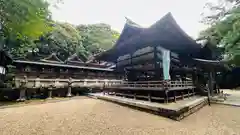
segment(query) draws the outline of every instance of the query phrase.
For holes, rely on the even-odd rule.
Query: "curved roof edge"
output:
[[[130,38],[131,38],[136,35],[139,34],[144,29],[146,28],[144,28],[130,19],[126,17],[125,16],[126,21],[121,33],[119,37],[114,46],[110,49],[98,54],[94,56],[95,58],[100,59],[103,57],[107,56],[110,53],[121,44]]]
[[[155,45],[153,46],[160,45],[167,49],[181,53],[185,53],[190,54],[195,53],[199,53],[199,49],[201,49],[201,45],[196,43],[197,42],[193,39],[185,32],[181,28],[173,17],[171,13],[168,13],[164,16],[158,21],[152,25],[148,28],[135,27],[126,23],[117,43],[115,46],[101,55],[100,56],[99,54],[97,59],[102,60],[113,61],[115,60],[117,56],[122,55],[143,47],[150,44]],[[133,28],[137,28],[138,32],[134,32],[130,34],[131,36],[128,35],[128,30],[133,30]],[[125,38],[124,40],[122,39]]]
[[[201,48],[201,46],[199,45],[185,32],[181,28],[173,17],[171,13],[168,13],[159,20],[148,28],[147,28],[142,32],[140,34],[136,35],[122,43],[118,46],[125,46],[129,47],[128,45],[138,44],[137,48],[143,44],[152,44],[153,42],[157,42],[161,43],[163,41],[167,42],[180,41],[185,44],[191,45],[190,48]],[[175,45],[174,47],[179,47]],[[166,48],[166,49],[170,49],[171,50],[170,48]]]
[[[117,46],[122,43],[126,41],[124,40],[127,40],[133,36],[140,33],[144,28],[139,25],[131,20],[129,18],[125,17],[126,18],[126,22],[123,29],[122,30],[122,31],[115,45],[114,46],[114,47]]]

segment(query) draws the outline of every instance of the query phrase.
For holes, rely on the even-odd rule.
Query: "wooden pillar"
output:
[[[155,71],[154,80],[160,80],[160,71],[159,73],[160,66],[159,68],[160,64],[159,66],[159,60],[157,54],[158,50],[157,52],[157,47],[154,47],[154,69]]]
[[[182,92],[181,91],[182,99],[184,99],[184,93]]]
[[[17,101],[21,101],[19,102],[24,101],[26,100],[26,92],[28,80],[27,81],[27,76],[24,76],[24,79],[20,82],[20,86],[19,99],[18,97]]]
[[[209,79],[208,83],[210,83],[208,85],[210,93],[210,96],[213,96],[214,95],[213,90],[213,72],[211,70],[209,73]]]
[[[52,99],[52,88],[49,88],[48,91],[48,99]]]
[[[71,92],[72,88],[70,87],[68,87],[67,95],[65,96],[70,97],[72,96]]]
[[[72,78],[70,76],[68,83],[68,89],[66,97],[67,95],[67,97],[71,97],[72,96],[71,92],[72,88]]]
[[[165,90],[165,103],[168,103],[168,99],[169,101],[168,96],[168,90]]]
[[[215,91],[216,94],[218,91],[217,87],[217,83],[216,76],[217,76],[215,70],[212,71],[213,77],[213,95]]]
[[[27,88],[25,93],[26,95],[26,99],[29,100],[30,100],[32,95],[33,91],[27,90]]]

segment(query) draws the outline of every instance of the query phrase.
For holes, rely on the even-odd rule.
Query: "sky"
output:
[[[171,12],[179,25],[187,34],[194,38],[197,38],[199,32],[207,27],[200,23],[201,18],[201,14],[203,11],[204,4],[208,1],[206,0],[64,0],[64,3],[59,5],[57,9],[55,8],[51,8],[53,19],[59,21],[66,22],[77,25],[78,24],[84,24],[105,23],[110,24],[112,28],[120,32],[126,22],[125,17],[129,18],[143,27],[147,27],[151,25],[157,21],[168,12]]]

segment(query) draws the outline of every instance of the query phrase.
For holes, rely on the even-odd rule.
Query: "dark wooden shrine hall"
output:
[[[2,49],[0,49],[0,87],[3,87],[4,83],[5,76],[7,71],[7,65],[11,64],[12,62],[12,60],[11,56],[7,53],[8,52]]]
[[[72,96],[72,87],[75,91],[75,94],[81,92],[82,89],[86,90],[94,88],[102,88],[104,84],[110,83],[117,82],[122,79],[121,74],[115,72],[113,65],[115,64],[108,62],[104,62],[98,61],[86,62],[80,58],[77,54],[74,54],[65,60],[62,60],[57,57],[56,53],[52,53],[52,54],[44,58],[40,57],[34,57],[34,61],[31,57],[23,59],[19,58],[13,60],[12,64],[15,68],[13,69],[14,75],[10,85],[12,86],[13,92],[11,93],[7,92],[9,96],[15,98],[13,93],[17,93],[20,95],[17,97],[19,101],[24,101],[26,98],[26,93],[29,98],[35,95],[40,95],[47,92],[49,93],[43,96],[51,98],[53,96],[52,92],[56,94],[53,95],[59,95],[62,93],[63,96]]]
[[[153,94],[156,98],[156,96],[165,98],[166,94],[175,95],[177,90],[177,94],[184,93],[189,93],[189,89],[195,91],[198,93],[207,93],[206,89],[213,90],[215,84],[214,77],[216,72],[225,68],[224,64],[216,59],[216,53],[207,46],[208,45],[199,44],[185,33],[179,26],[174,19],[170,12],[154,24],[147,28],[142,27],[128,19],[116,44],[110,49],[96,56],[95,60],[100,60],[112,62],[116,63],[116,70],[125,75],[125,84],[119,87],[124,87],[119,90],[111,90],[117,93],[132,93],[132,95],[137,93],[146,95],[147,94]],[[208,88],[204,87],[209,83]],[[170,91],[175,91],[171,93]]]

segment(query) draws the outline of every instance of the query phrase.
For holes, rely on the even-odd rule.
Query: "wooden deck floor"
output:
[[[146,101],[133,99],[120,97],[116,96],[106,95],[101,94],[103,93],[92,93],[94,94],[90,94],[90,96],[100,99],[101,99],[117,103],[124,105],[135,107],[149,111],[154,111],[154,113],[158,113],[160,115],[171,118],[176,120],[180,120],[194,112],[205,105],[207,102],[207,97],[195,96],[188,98],[183,99],[176,102],[168,103],[159,103]]]
[[[152,91],[162,91],[167,90],[163,87],[117,87],[111,86],[113,87],[106,87],[109,89],[114,89],[129,90],[142,90],[147,91],[145,90]],[[168,91],[172,91],[185,90],[193,89],[196,87],[191,86],[187,86],[185,87],[171,87],[167,88]]]

